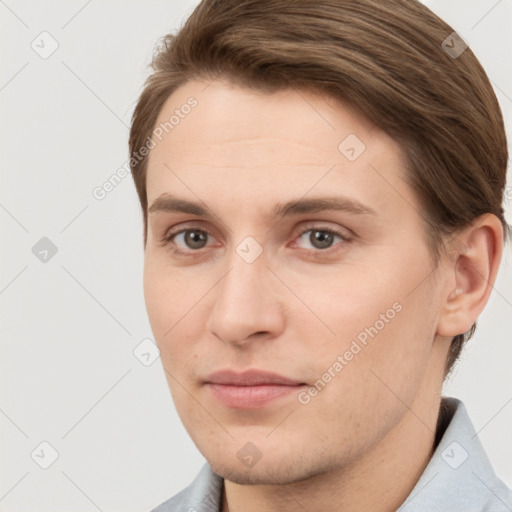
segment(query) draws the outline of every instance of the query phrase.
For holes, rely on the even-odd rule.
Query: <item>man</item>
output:
[[[144,284],[147,309],[172,396],[185,427],[207,462],[192,485],[154,511],[337,511],[512,510],[512,494],[494,473],[461,401],[441,397],[442,385],[486,304],[495,281],[508,229],[502,207],[507,161],[506,139],[500,109],[487,77],[472,52],[450,27],[415,0],[334,0],[204,0],[176,36],[166,35],[134,113],[130,138],[132,172],[143,210],[145,258]]]

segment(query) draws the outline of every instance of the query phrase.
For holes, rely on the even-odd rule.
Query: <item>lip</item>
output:
[[[232,370],[225,370],[214,372],[205,379],[205,384],[214,397],[229,407],[243,409],[259,408],[299,390],[305,383],[275,373],[253,369],[239,373]]]
[[[275,373],[254,369],[238,372],[231,370],[225,370],[217,371],[208,376],[205,380],[208,383],[225,385],[238,386],[278,385],[291,386],[299,385],[304,383],[297,380],[291,379]]]

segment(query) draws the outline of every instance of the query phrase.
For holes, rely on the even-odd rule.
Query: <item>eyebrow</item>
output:
[[[329,195],[328,197],[304,198],[276,204],[272,211],[272,215],[277,218],[283,218],[288,216],[321,212],[330,210],[335,211],[342,211],[353,214],[362,214],[377,215],[376,211],[370,207],[356,200],[341,196],[334,197]],[[196,202],[174,196],[166,193],[158,197],[148,209],[148,213],[161,212],[166,212],[185,213],[190,214],[208,219],[211,219],[216,216],[207,208]]]

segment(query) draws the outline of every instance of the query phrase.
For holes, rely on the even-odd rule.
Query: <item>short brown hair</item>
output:
[[[451,27],[417,0],[203,0],[177,34],[168,34],[162,40],[152,62],[153,73],[147,79],[133,114],[129,142],[131,169],[144,216],[144,246],[147,239],[147,213],[146,174],[148,157],[132,158],[152,134],[163,104],[178,87],[191,80],[227,79],[237,85],[269,92],[292,87],[313,90],[349,102],[401,145],[408,163],[407,180],[420,198],[427,242],[436,267],[443,242],[483,213],[492,213],[501,220],[506,238],[510,235],[502,204],[505,188],[508,153],[502,113],[486,73],[471,50],[465,47]],[[476,323],[470,330],[453,338],[445,369],[449,373],[465,342],[475,331]]]

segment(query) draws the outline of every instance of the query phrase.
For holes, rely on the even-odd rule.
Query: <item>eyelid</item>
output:
[[[350,240],[356,236],[354,232],[348,228],[338,225],[334,227],[329,226],[326,222],[322,221],[310,221],[305,223],[304,223],[295,230],[292,235],[293,237],[302,236],[306,232],[311,230],[324,231],[330,232],[339,236],[345,240]]]
[[[203,231],[211,235],[212,235],[211,231],[207,228],[202,226],[200,221],[190,221],[190,223],[179,223],[179,229],[173,230],[173,226],[165,231],[160,240],[163,242],[169,241],[172,237],[177,235],[185,231]]]

